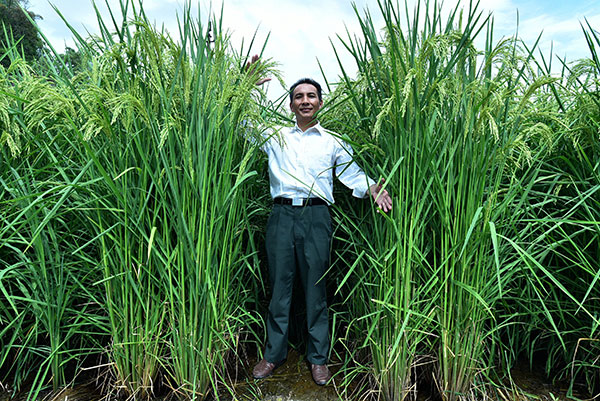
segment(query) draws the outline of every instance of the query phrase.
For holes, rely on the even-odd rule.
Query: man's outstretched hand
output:
[[[392,199],[387,190],[382,188],[385,181],[386,180],[382,179],[378,183],[370,186],[370,192],[373,199],[378,206],[380,210],[382,210],[386,213],[391,210],[392,206]]]
[[[256,55],[252,56],[251,61],[247,62],[245,69],[250,75],[254,75],[256,68],[256,63],[260,61],[259,60],[260,58],[258,54],[254,54]],[[258,86],[262,85],[267,82],[272,80],[271,79],[271,78],[262,77],[264,78],[259,78],[255,84]]]

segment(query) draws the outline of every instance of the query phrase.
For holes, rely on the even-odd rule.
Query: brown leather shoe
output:
[[[312,377],[315,383],[321,386],[325,385],[329,381],[331,377],[330,373],[326,364],[321,365],[315,364],[311,364],[311,369]]]
[[[271,376],[276,368],[281,365],[281,363],[277,364],[272,363],[262,359],[254,368],[252,374],[255,379],[262,379]]]

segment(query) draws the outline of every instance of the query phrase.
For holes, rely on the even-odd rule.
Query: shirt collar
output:
[[[317,124],[311,127],[305,131],[303,131],[298,127],[297,122],[294,126],[293,131],[296,132],[306,134],[316,133],[320,135],[322,135],[325,133],[325,129],[321,126],[319,122],[317,122]]]

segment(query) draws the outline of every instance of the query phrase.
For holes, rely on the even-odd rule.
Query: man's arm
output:
[[[357,197],[367,197],[367,192],[371,194],[373,200],[381,210],[387,213],[392,207],[392,199],[387,190],[383,188],[384,183],[383,179],[376,183],[369,177],[365,173],[353,160],[353,150],[349,145],[337,138],[336,139],[339,146],[336,157],[335,168],[336,174],[339,180],[345,185],[353,190],[353,195]],[[368,186],[364,184],[368,182]]]
[[[260,139],[252,135],[251,132],[257,130],[248,119],[244,119],[239,127],[243,130],[243,135],[247,141],[254,145],[257,145],[263,152],[267,152],[267,148],[266,145],[272,134],[266,134],[264,129],[260,128],[258,130]],[[269,81],[271,81],[271,78],[264,77],[260,78],[258,70],[259,70],[260,58],[258,54],[252,56],[251,60],[247,62],[244,68],[244,72],[251,78],[255,78],[255,85],[260,86]]]

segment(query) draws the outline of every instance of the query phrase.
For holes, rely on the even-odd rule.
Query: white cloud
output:
[[[585,16],[582,14],[576,14],[568,16],[558,16],[545,13],[538,15],[528,16],[523,19],[520,30],[520,36],[528,45],[533,45],[541,33],[539,49],[547,56],[552,48],[553,54],[562,58],[566,56],[568,61],[572,61],[589,56],[588,49],[582,29],[581,25],[584,21]],[[600,14],[586,16],[588,20],[591,23],[592,27],[600,25]]]
[[[330,38],[339,46],[336,34],[345,34],[345,22],[352,31],[359,29],[350,1],[313,1],[301,2],[277,0],[266,0],[253,2],[253,7],[245,7],[246,2],[238,1],[225,1],[225,23],[232,30],[234,43],[241,43],[242,37],[248,43],[257,27],[260,26],[258,34],[256,51],[259,51],[268,33],[271,33],[264,55],[281,63],[284,80],[288,86],[298,78],[309,76],[322,81],[317,59],[321,62],[329,80],[336,81],[340,71],[330,42]],[[277,91],[276,97],[286,91],[276,83],[272,83],[269,91]],[[368,2],[370,6],[377,5],[375,1],[363,1],[359,6],[359,10]],[[345,64],[349,65],[349,59],[344,50]]]

